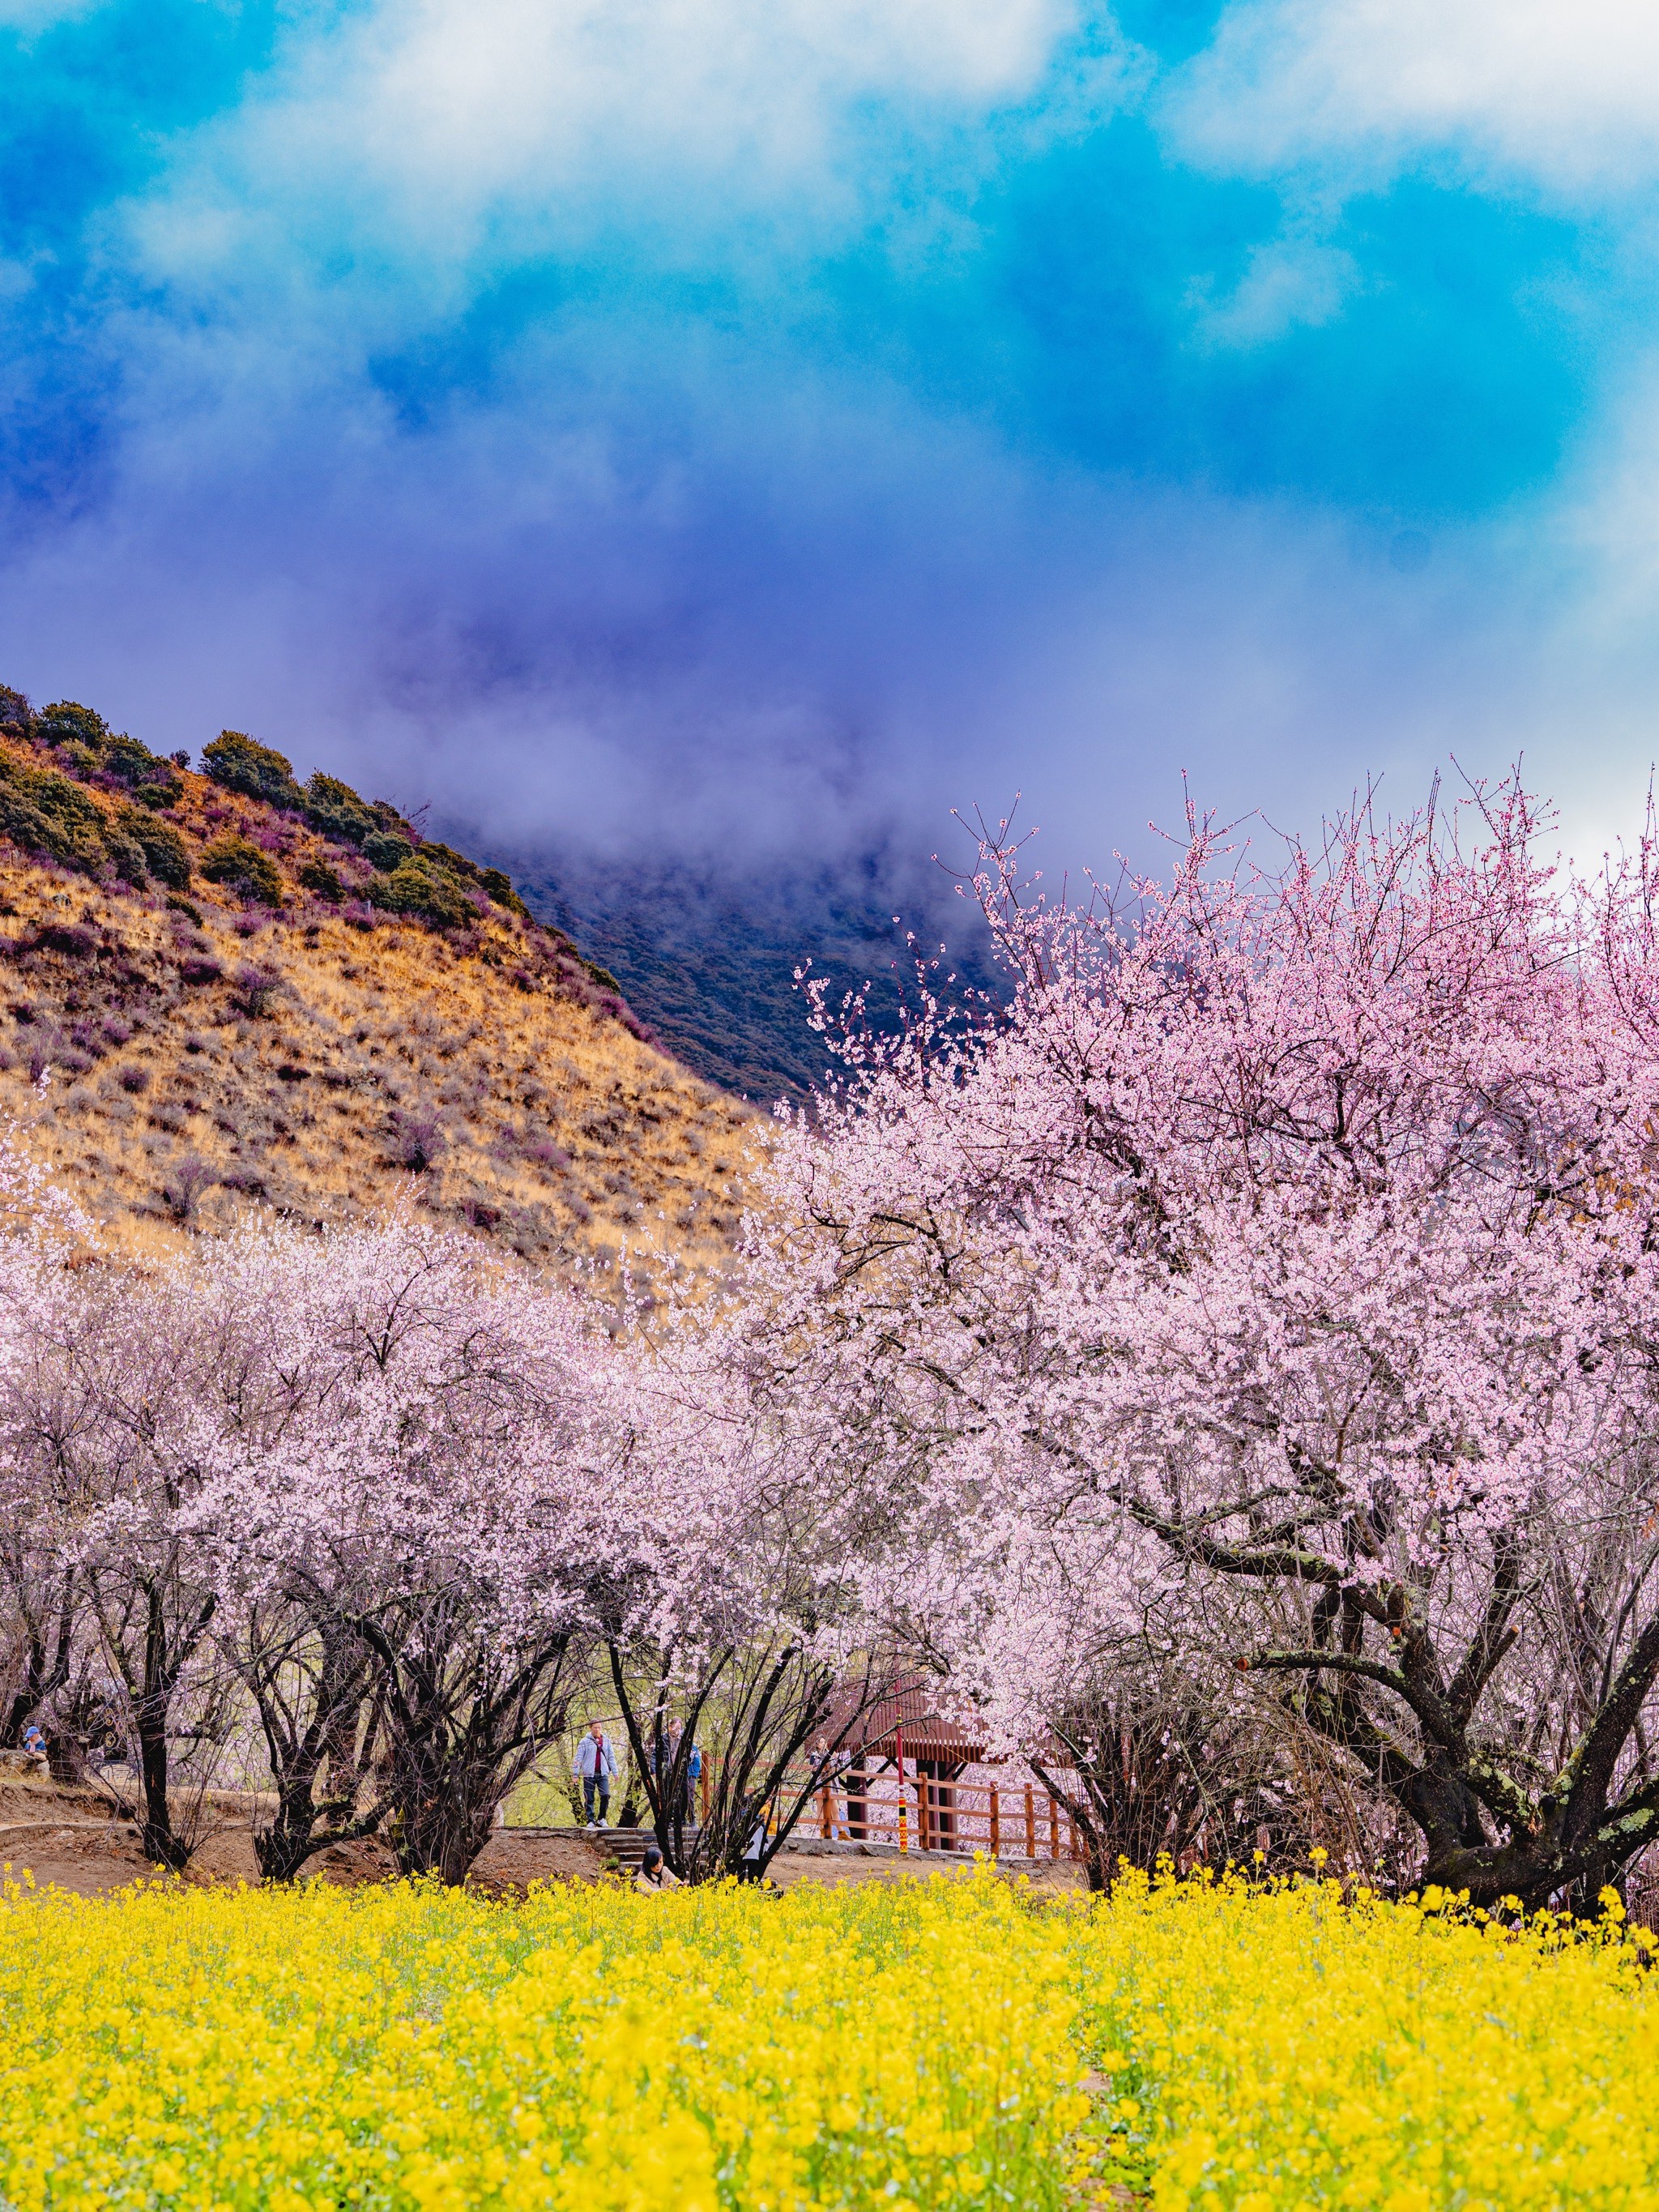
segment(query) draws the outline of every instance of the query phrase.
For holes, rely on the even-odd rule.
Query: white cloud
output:
[[[1659,177],[1659,9],[1644,0],[1234,0],[1209,48],[1176,77],[1167,96],[1165,115],[1175,141],[1188,157],[1255,175],[1334,165],[1364,177],[1389,173],[1425,154],[1449,154],[1471,171],[1529,178],[1570,200],[1641,186]]]
[[[161,275],[223,277],[228,257],[302,246],[314,258],[411,253],[434,275],[472,258],[493,262],[615,234],[702,236],[732,222],[793,226],[816,237],[859,220],[921,146],[973,133],[988,112],[1030,100],[1077,24],[1078,0],[386,0],[326,27],[302,13],[274,68],[235,115],[181,143],[173,170],[141,219],[151,265]],[[1094,97],[1110,98],[1111,70],[1096,71]]]
[[[1215,346],[1243,349],[1275,341],[1296,326],[1316,327],[1334,319],[1360,282],[1358,269],[1352,256],[1344,251],[1309,239],[1284,238],[1255,246],[1250,252],[1243,274],[1231,293],[1218,300],[1207,287],[1196,290],[1191,301],[1200,338]]]
[[[1099,860],[1140,819],[1171,811],[1183,764],[1218,802],[1305,816],[1383,763],[1414,793],[1445,750],[1494,767],[1530,740],[1545,783],[1607,791],[1611,817],[1649,757],[1650,608],[1659,605],[1659,469],[1624,459],[1563,549],[1560,507],[1540,501],[1495,531],[1436,538],[1429,565],[1407,575],[1332,514],[1050,475],[1003,448],[991,423],[953,422],[848,368],[835,386],[777,338],[793,308],[786,261],[730,320],[658,284],[678,237],[698,282],[741,281],[747,240],[831,247],[881,199],[922,232],[973,212],[957,185],[1032,137],[1082,129],[1133,89],[1133,64],[1109,37],[1080,58],[1069,0],[380,0],[367,10],[296,15],[294,46],[236,113],[185,137],[140,221],[151,272],[200,288],[198,315],[146,301],[108,326],[127,370],[108,501],[10,562],[0,623],[9,678],[98,700],[155,743],[199,743],[224,720],[526,835],[577,820],[592,840],[852,839],[890,805],[936,842],[945,805],[1027,790],[1052,852]],[[1589,83],[1531,49],[1559,20],[1533,5],[1252,0],[1178,88],[1180,127],[1203,157],[1243,167],[1384,164],[1450,143],[1565,179]],[[586,312],[579,295],[457,399],[406,425],[362,361],[536,251],[598,240],[639,275],[636,318],[620,283]],[[1352,262],[1316,237],[1316,179],[1285,235],[1257,248],[1232,292],[1194,301],[1200,341],[1243,347],[1334,315],[1358,279]],[[1616,121],[1584,137],[1598,161],[1638,143],[1643,25],[1601,92]]]
[[[1028,472],[986,425],[939,421],[898,388],[804,375],[788,387],[739,353],[710,357],[653,457],[555,397],[569,382],[550,352],[492,407],[439,420],[412,438],[367,397],[342,401],[321,436],[305,378],[290,389],[252,345],[234,375],[183,342],[161,357],[108,501],[11,564],[0,607],[0,672],[44,695],[90,698],[162,750],[245,726],[291,754],[525,843],[572,835],[588,850],[837,857],[896,833],[918,855],[946,840],[951,805],[1005,807],[1022,788],[1048,866],[1097,863],[1177,811],[1182,768],[1208,804],[1304,823],[1380,767],[1414,799],[1448,750],[1490,769],[1537,744],[1539,781],[1567,793],[1601,777],[1614,817],[1649,757],[1626,710],[1651,684],[1587,642],[1573,601],[1509,612],[1528,574],[1526,516],[1510,548],[1443,537],[1425,572],[1404,576],[1339,517],[1280,504]],[[654,325],[607,353],[615,390],[651,408]]]

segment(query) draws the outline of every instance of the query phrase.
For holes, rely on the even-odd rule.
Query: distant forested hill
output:
[[[830,981],[834,996],[871,984],[870,1006],[878,1021],[896,1018],[898,982],[915,972],[904,926],[914,927],[922,946],[932,954],[950,929],[948,967],[983,990],[994,984],[981,923],[972,908],[954,896],[943,872],[896,890],[872,862],[847,870],[717,878],[685,866],[589,868],[576,861],[514,858],[514,878],[533,913],[571,933],[616,977],[629,1001],[670,1052],[703,1079],[760,1103],[804,1097],[830,1066],[830,1056],[809,1025],[806,1000],[793,978],[804,959]]]

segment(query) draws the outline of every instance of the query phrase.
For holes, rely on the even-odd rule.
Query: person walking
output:
[[[702,1747],[694,1741],[690,1747],[686,1776],[684,1818],[688,1825],[696,1825],[699,1820],[698,1788],[702,1769]]]
[[[666,1790],[681,1753],[684,1735],[684,1723],[677,1717],[668,1723],[662,1754],[662,1764],[656,1773],[665,1818],[678,1817],[684,1824],[695,1823],[696,1817],[696,1785],[702,1772],[702,1752],[694,1741],[689,1747],[682,1784],[676,1805],[667,1802]]]
[[[600,1723],[595,1721],[579,1745],[574,1763],[574,1773],[581,1786],[586,1826],[602,1829],[608,1827],[608,1814],[612,1784],[618,1771],[615,1756]],[[597,1798],[598,1815],[596,1821],[594,1809]]]

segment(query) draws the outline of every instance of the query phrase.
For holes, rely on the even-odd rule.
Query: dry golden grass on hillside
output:
[[[750,1114],[633,1035],[568,940],[495,907],[461,933],[316,901],[298,888],[296,870],[312,857],[343,866],[355,860],[293,822],[191,775],[167,817],[198,852],[204,839],[258,832],[283,875],[283,905],[273,913],[196,879],[183,896],[77,874],[0,845],[0,1107],[103,1225],[113,1246],[130,1249],[222,1230],[255,1207],[312,1224],[346,1220],[383,1206],[400,1192],[503,1250],[554,1264],[655,1246],[694,1268],[719,1267],[738,1221],[742,1169],[759,1130]]]

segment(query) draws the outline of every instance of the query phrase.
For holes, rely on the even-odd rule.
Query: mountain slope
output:
[[[251,1206],[314,1224],[347,1219],[400,1196],[538,1262],[613,1261],[623,1242],[653,1243],[692,1267],[718,1266],[735,1227],[753,1118],[657,1048],[613,986],[562,932],[533,922],[507,884],[326,776],[295,786],[284,760],[246,739],[210,750],[210,775],[150,756],[79,708],[32,714],[15,694],[0,699],[0,1105],[113,1234],[128,1244],[226,1227]]]

